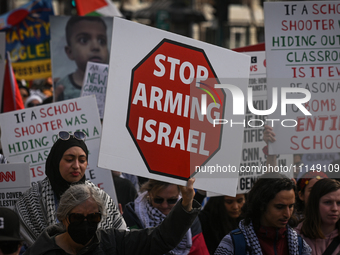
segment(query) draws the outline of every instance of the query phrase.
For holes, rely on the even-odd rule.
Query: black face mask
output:
[[[83,222],[79,224],[75,223],[70,223],[68,227],[68,232],[73,241],[79,244],[85,245],[92,239],[96,232],[98,223],[90,223],[86,221],[83,221]]]

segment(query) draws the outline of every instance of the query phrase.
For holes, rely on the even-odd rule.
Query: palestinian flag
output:
[[[8,51],[6,55],[7,61],[5,69],[4,81],[3,90],[2,109],[2,113],[18,110],[23,109],[25,108],[23,102],[19,89],[18,85],[16,81],[12,66],[9,52]]]
[[[86,16],[84,15],[91,16],[116,16],[121,17],[123,16],[120,11],[119,11],[111,0],[75,0],[76,4],[77,11],[79,16]]]

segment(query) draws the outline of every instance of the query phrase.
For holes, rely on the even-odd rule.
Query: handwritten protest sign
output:
[[[277,142],[269,146],[269,153],[305,153],[338,152],[340,148],[340,118],[339,114],[340,102],[340,59],[339,48],[340,44],[339,35],[340,29],[339,24],[340,4],[336,1],[298,1],[294,2],[264,2],[265,20],[265,38],[267,65],[267,73],[269,108],[272,104],[272,91],[273,87],[281,88],[281,94],[285,96],[287,88],[293,88],[305,89],[301,94],[287,93],[289,105],[281,107],[281,111],[276,111],[269,117],[273,120]],[[308,101],[308,90],[312,96]],[[307,99],[305,103],[299,105],[303,100]]]
[[[106,170],[97,168],[98,152],[101,135],[101,125],[94,95],[71,100],[67,100],[59,103],[48,104],[7,113],[0,114],[1,140],[4,154],[10,162],[24,162],[30,164],[30,174],[32,182],[36,182],[45,178],[45,163],[51,147],[58,138],[58,131],[64,131],[73,132],[79,130],[85,132],[86,136],[85,141],[89,151],[88,167],[86,171],[86,177],[114,197],[113,182],[111,172]]]
[[[96,97],[100,118],[103,119],[105,103],[106,91],[107,82],[108,74],[108,70],[109,68],[107,64],[102,64],[91,62],[87,62],[86,70],[85,72],[84,81],[82,89],[81,96],[95,95]]]
[[[12,163],[8,164],[0,164],[0,207],[6,207],[14,210],[14,205],[16,201],[26,190],[30,188],[30,184],[29,163]]]
[[[196,177],[195,187],[222,194],[235,195],[242,148],[243,126],[214,125],[214,119],[228,119],[241,124],[244,116],[232,116],[232,100],[226,100],[230,92],[213,86],[217,84],[235,84],[245,95],[248,84],[250,60],[248,56],[188,38],[125,20],[114,18],[113,29],[113,47],[111,51],[107,95],[110,100],[106,100],[103,127],[103,138],[101,143],[98,166],[132,174],[182,185],[191,175]],[[206,114],[202,112],[201,98],[206,96]]]
[[[266,145],[263,139],[263,135],[264,127],[258,127],[266,120],[267,116],[261,116],[253,114],[247,107],[246,123],[252,124],[246,126],[244,130],[243,144],[241,162],[241,166],[245,171],[239,173],[238,193],[240,194],[248,192],[252,187],[258,178],[264,173],[262,169],[265,169],[267,156],[263,152],[262,148]],[[253,98],[252,102],[254,107],[259,110],[264,110],[268,108],[267,95],[266,68],[266,60],[264,51],[258,51],[256,52],[243,52],[251,57],[249,84],[253,91]],[[277,155],[277,166],[282,166],[282,169],[287,171],[282,173],[292,177],[294,172],[292,155],[282,155]],[[255,120],[249,123],[248,120]]]
[[[315,167],[315,169],[319,168],[323,170],[324,166],[326,166],[337,160],[340,160],[340,153],[312,153],[308,154],[303,154],[301,160],[304,165],[301,169],[304,171],[300,173],[298,177],[303,175],[310,167]],[[334,177],[331,175],[333,174],[328,173],[329,177]],[[338,172],[339,171],[335,169],[334,167],[334,171]],[[333,176],[336,178],[337,178],[337,176]]]

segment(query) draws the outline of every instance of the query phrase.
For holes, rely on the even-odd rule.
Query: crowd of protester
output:
[[[323,255],[340,254],[340,182],[322,172],[308,172],[301,176],[295,175],[291,178],[279,173],[266,173],[261,176],[248,193],[231,196],[205,196],[205,191],[194,189],[195,178],[188,179],[186,187],[155,180],[147,179],[116,171],[112,173],[118,204],[103,190],[90,181],[86,180],[85,171],[89,163],[88,159],[89,151],[85,142],[85,134],[80,131],[72,133],[60,131],[58,140],[53,145],[46,160],[45,169],[46,178],[33,184],[16,202],[14,210],[0,207],[0,254],[50,255],[79,254],[134,254],[213,255],[256,255],[260,254],[269,255]],[[100,63],[108,63],[109,55],[105,23],[100,17],[72,17],[66,27],[66,43],[65,50],[68,58],[76,63],[77,69],[56,81],[56,89],[53,93],[53,78],[37,80],[27,83],[22,80],[17,80],[20,92],[25,108],[34,107],[56,101],[79,97],[82,87],[86,64],[90,56]],[[264,132],[263,139],[266,144],[276,142],[272,127],[266,126]],[[294,161],[297,170],[302,166],[301,154],[295,154]],[[268,165],[276,165],[276,155],[266,155]],[[0,146],[0,164],[9,163],[3,154]],[[91,40],[96,41],[95,46],[89,47]]]
[[[119,172],[112,172],[117,187],[116,191],[119,205],[115,204],[109,195],[85,179],[85,172],[88,162],[88,150],[84,140],[85,134],[80,131],[71,134],[61,130],[58,139],[52,147],[47,158],[45,168],[46,178],[35,184],[17,200],[14,211],[10,210],[11,217],[6,210],[0,207],[0,254],[161,254],[214,254],[218,255],[231,254],[340,254],[340,221],[340,181],[328,177],[325,173],[308,172],[299,178],[291,178],[279,173],[267,173],[261,176],[247,194],[238,194],[234,197],[228,196],[206,197],[203,208],[194,198],[193,179],[189,179],[187,187],[180,186],[155,180],[144,180],[144,184],[139,184],[138,178],[130,178],[137,182],[138,188]],[[270,127],[265,127],[264,142],[275,142],[275,135]],[[198,191],[195,196],[201,203],[203,191]],[[268,162],[276,162],[274,156],[268,155]],[[19,224],[8,224],[8,217]],[[1,224],[5,224],[5,228],[1,229]],[[7,163],[3,157],[3,163]]]
[[[248,193],[238,194],[234,197],[228,196],[219,196],[205,197],[206,191],[193,189],[194,179],[189,179],[186,187],[160,181],[148,179],[112,170],[112,175],[118,204],[105,192],[86,179],[85,173],[88,163],[89,152],[84,140],[85,134],[79,131],[72,134],[61,130],[58,139],[52,147],[46,160],[45,169],[46,178],[33,184],[17,201],[13,210],[0,207],[0,254],[52,255],[57,254],[131,254],[230,255],[234,254],[317,255],[340,254],[340,182],[323,172],[308,172],[304,174],[295,175],[291,178],[278,173],[267,173],[262,175]],[[24,81],[17,81],[25,108],[33,107],[53,102],[53,85],[52,78],[32,81],[29,85]],[[265,126],[263,140],[266,144],[276,142],[275,134],[270,126]],[[268,165],[277,165],[276,155],[269,155],[264,148]],[[302,154],[295,154],[294,159],[295,168],[299,170],[302,165]],[[85,22],[103,26],[103,23],[91,18]],[[0,146],[0,163],[9,163],[3,154]],[[77,95],[81,92],[78,87]],[[339,164],[338,160],[332,164]]]
[[[14,211],[0,207],[0,254],[97,254],[189,254],[193,255],[206,254],[226,255],[237,254],[311,254],[315,255],[340,254],[340,182],[336,179],[329,178],[326,173],[310,171],[299,177],[296,175],[291,179],[279,173],[265,173],[255,184],[247,194],[238,194],[234,197],[228,196],[205,197],[205,192],[197,189],[195,197],[200,203],[205,202],[203,207],[193,198],[193,179],[189,179],[187,188],[172,184],[112,171],[112,175],[119,205],[116,205],[109,195],[85,179],[85,172],[88,162],[88,150],[84,140],[85,134],[81,132],[70,133],[61,131],[58,139],[52,147],[46,161],[45,170],[46,178],[35,184],[18,199]],[[33,83],[31,88],[20,82],[19,87],[25,107],[31,107],[52,102],[52,87],[47,79]],[[275,141],[275,134],[270,126],[266,126],[263,139],[267,144]],[[267,163],[276,165],[276,155],[267,155]],[[301,154],[295,156],[295,167],[301,165]],[[8,163],[4,155],[0,153],[1,163]],[[15,224],[8,224],[9,219]]]
[[[53,88],[52,79],[50,76],[49,78],[43,79],[33,80],[32,82],[28,83],[24,80],[17,80],[17,85],[18,83],[20,93],[24,104],[24,107],[27,108],[37,106],[42,104],[51,103],[53,100]]]

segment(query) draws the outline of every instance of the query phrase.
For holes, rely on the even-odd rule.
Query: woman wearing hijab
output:
[[[156,180],[149,180],[141,186],[141,194],[136,198],[134,202],[131,202],[126,205],[123,216],[128,226],[132,229],[142,229],[159,226],[181,198],[180,193],[181,193],[180,186]],[[187,255],[209,255],[203,236],[200,223],[197,217],[183,238],[177,246],[166,254]]]
[[[99,193],[104,202],[106,211],[107,217],[100,222],[99,226],[105,229],[109,229],[113,227],[117,229],[126,229],[126,225],[116,206],[110,196],[101,189],[97,187],[90,181],[86,180],[85,173],[88,162],[88,150],[84,140],[86,135],[79,130],[72,135],[62,130],[59,134],[59,138],[52,147],[45,163],[45,173],[47,177],[43,180],[36,183],[19,198],[16,203],[15,208],[20,217],[21,225],[20,231],[28,246],[32,245],[39,235],[47,227],[56,224],[58,221],[55,215],[58,207],[61,195],[69,188],[71,184],[85,184],[94,187]]]

